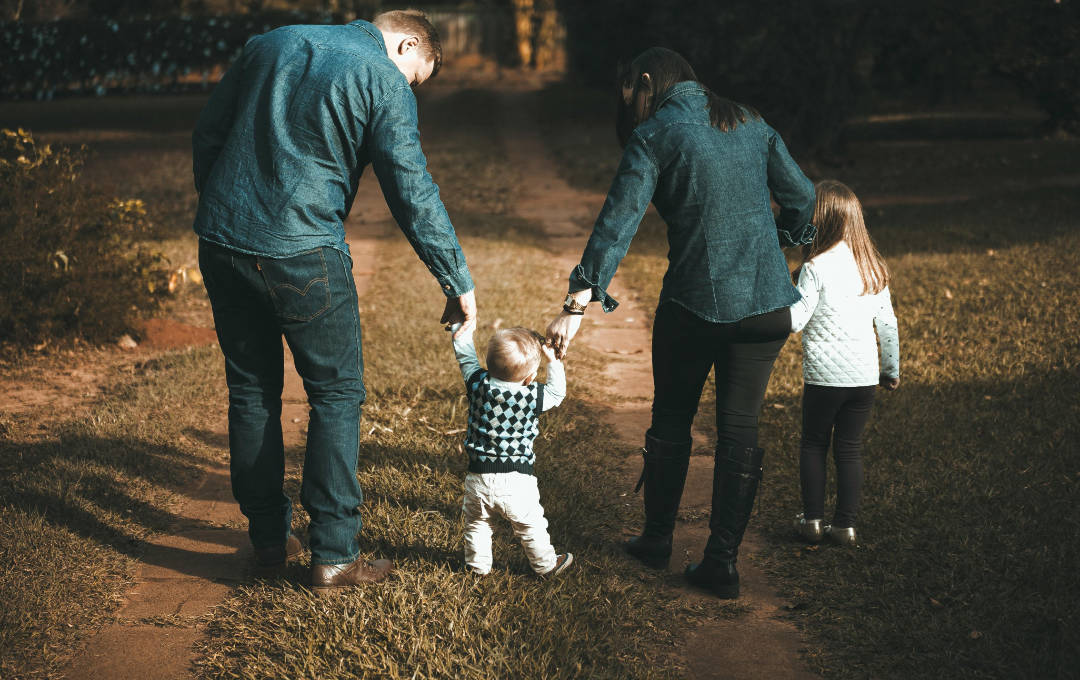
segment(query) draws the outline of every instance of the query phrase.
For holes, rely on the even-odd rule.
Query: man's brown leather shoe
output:
[[[349,564],[341,565],[316,565],[312,567],[312,588],[316,595],[324,596],[340,589],[384,580],[394,569],[393,561],[386,559],[368,561],[361,558]]]
[[[284,566],[287,562],[301,555],[304,550],[302,543],[294,535],[290,534],[285,544],[264,548],[254,548],[256,566],[261,569],[271,568]]]

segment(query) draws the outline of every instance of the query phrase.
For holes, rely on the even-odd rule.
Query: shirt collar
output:
[[[705,95],[705,90],[698,82],[692,81],[683,81],[677,83],[669,88],[662,96],[656,107],[657,111],[665,105],[670,99],[688,94],[696,94]]]
[[[493,387],[506,391],[515,391],[524,387],[523,383],[519,381],[515,382],[511,381],[506,381],[496,378],[489,373],[489,384]]]
[[[357,20],[349,23],[348,25],[358,28],[366,32],[374,38],[378,44],[382,47],[383,51],[386,51],[386,44],[382,32],[375,25],[370,22],[362,20]]]

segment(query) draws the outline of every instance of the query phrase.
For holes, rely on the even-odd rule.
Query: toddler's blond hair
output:
[[[487,365],[490,376],[507,382],[522,382],[537,370],[540,363],[542,338],[535,332],[522,326],[498,330],[488,343],[487,354]]]

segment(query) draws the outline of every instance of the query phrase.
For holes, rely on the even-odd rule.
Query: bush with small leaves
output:
[[[4,129],[0,131],[0,291],[0,341],[34,345],[55,338],[79,337],[93,341],[107,340],[126,330],[134,314],[156,305],[156,279],[165,258],[139,244],[150,235],[152,227],[143,202],[138,199],[116,199],[97,192],[79,178],[86,150],[38,144],[29,131]]]

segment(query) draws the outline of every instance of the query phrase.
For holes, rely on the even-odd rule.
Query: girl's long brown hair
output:
[[[880,292],[889,282],[889,270],[866,229],[861,203],[850,188],[837,180],[822,180],[816,184],[816,202],[812,222],[817,228],[817,235],[812,243],[804,247],[804,261],[828,250],[841,241],[846,242],[852,252],[864,286],[863,294]]]

